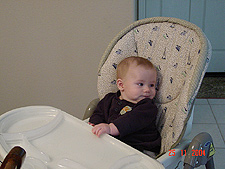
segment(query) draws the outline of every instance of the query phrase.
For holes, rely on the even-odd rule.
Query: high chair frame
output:
[[[106,135],[100,138],[95,138],[91,131],[91,126],[80,120],[60,110],[54,108],[37,106],[17,109],[9,112],[1,116],[2,127],[0,135],[1,149],[8,152],[1,167],[5,169],[7,165],[13,168],[20,168],[26,154],[26,150],[21,147],[14,148],[9,152],[8,142],[19,140],[27,147],[27,157],[24,163],[25,166],[27,160],[39,162],[38,168],[48,167],[45,165],[51,162],[50,156],[35,148],[31,143],[31,141],[45,136],[53,131],[61,133],[52,136],[62,135],[61,130],[57,131],[57,127],[64,126],[67,131],[76,126],[72,133],[81,138],[72,140],[74,145],[77,140],[79,142],[76,148],[84,147],[85,149],[93,143],[93,147],[97,148],[97,152],[91,152],[100,155],[99,150],[105,150],[103,146],[114,151],[114,156],[110,156],[109,162],[113,162],[110,168],[126,168],[133,163],[144,162],[147,169],[152,164],[161,168],[171,169],[178,168],[191,169],[201,165],[205,165],[207,169],[214,169],[213,157],[215,150],[212,137],[207,133],[203,132],[195,136],[192,141],[185,138],[191,130],[194,108],[194,101],[209,63],[211,55],[211,47],[210,43],[200,28],[189,22],[177,18],[159,17],[154,17],[137,21],[130,25],[119,33],[111,42],[103,55],[99,65],[98,74],[98,88],[99,98],[91,101],[86,110],[84,117],[86,122],[94,111],[99,101],[106,94],[110,92],[115,92],[118,90],[115,83],[116,79],[116,65],[123,59],[130,56],[137,56],[149,59],[156,66],[158,75],[157,80],[157,95],[155,100],[158,108],[157,126],[162,138],[162,143],[161,150],[155,159],[144,155],[152,153],[145,150],[144,154],[112,137]],[[3,127],[10,128],[11,123],[19,121],[35,115],[41,115],[51,117],[49,122],[43,126],[26,131],[14,133],[8,133]],[[88,154],[83,154],[84,156],[80,161],[76,159],[72,160],[63,157],[56,165],[60,167],[63,166],[71,168],[83,168],[84,158],[86,159]],[[116,160],[120,154],[127,153],[129,149],[129,156],[123,156]],[[71,143],[71,135],[64,135],[64,139],[68,137],[68,143]],[[63,155],[67,156],[71,148],[65,151]],[[95,157],[89,155],[89,162]],[[59,151],[53,152],[50,148],[49,153],[56,153]],[[200,153],[193,156],[193,151]],[[105,158],[100,156],[97,160]],[[77,152],[71,152],[73,156]],[[59,158],[57,153],[55,159]],[[43,149],[43,144],[39,145]],[[65,149],[64,145],[61,151]],[[35,158],[32,155],[33,150]],[[107,163],[102,163],[101,166]],[[119,147],[112,147],[116,145]],[[123,149],[125,152],[121,153]]]
[[[97,105],[98,101],[104,97],[104,95],[110,92],[115,92],[118,90],[115,83],[116,79],[116,72],[115,70],[118,63],[123,59],[130,56],[140,56],[148,59],[154,64],[158,71],[158,86],[159,90],[156,99],[159,110],[158,120],[157,124],[162,136],[162,144],[161,151],[157,158],[166,168],[174,168],[183,165],[185,156],[181,153],[185,150],[186,152],[191,142],[192,141],[185,138],[190,132],[192,125],[194,106],[194,101],[209,63],[211,56],[211,44],[205,35],[199,27],[187,21],[175,18],[163,17],[156,17],[140,20],[135,22],[124,29],[111,41],[103,55],[99,64],[98,73],[98,88],[99,98],[91,101],[86,110],[83,119],[86,119],[91,116]],[[170,86],[174,81],[175,77],[183,84],[175,86],[175,89]],[[210,145],[213,145],[212,139],[206,140],[201,138],[201,144],[206,144],[210,141]],[[172,119],[168,113],[168,108],[171,106],[171,110],[175,110],[176,112],[171,113]],[[180,70],[180,75],[174,70],[181,65]],[[174,102],[175,105],[166,106],[170,102]],[[160,62],[164,62],[170,59],[170,62],[161,64]],[[174,91],[162,91],[166,88]],[[180,93],[175,91],[181,89]],[[210,160],[212,156],[206,159]],[[167,70],[172,72],[167,73]]]

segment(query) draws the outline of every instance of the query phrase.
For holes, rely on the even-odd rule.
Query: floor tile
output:
[[[208,99],[209,104],[213,105],[214,104],[224,104],[225,106],[225,99]]]
[[[225,142],[225,124],[219,124],[219,128],[223,137],[223,138]]]
[[[199,133],[203,132],[207,132],[212,136],[214,144],[216,151],[214,158],[215,168],[218,169],[224,169],[225,167],[224,158],[223,160],[225,153],[225,99],[196,99],[195,104],[194,116],[193,121],[192,131],[188,138],[191,139]],[[205,166],[201,166],[196,169],[205,169]]]
[[[192,132],[190,134],[187,138],[192,139],[198,134],[202,132],[208,132],[211,136],[213,140],[214,144],[215,147],[218,148],[225,148],[225,144],[223,139],[218,128],[217,124],[193,124],[192,128]]]
[[[225,105],[211,105],[211,106],[213,113],[214,114],[216,119],[218,123],[224,123],[225,125]]]
[[[207,105],[208,103],[207,99],[196,99],[195,101],[195,105],[199,105],[200,103],[200,105],[205,104]]]
[[[193,123],[216,123],[216,121],[209,105],[195,105],[194,112]]]
[[[216,169],[224,169],[225,168],[224,157],[225,153],[225,149],[216,149],[216,152],[213,158],[214,158],[214,162],[215,166]]]

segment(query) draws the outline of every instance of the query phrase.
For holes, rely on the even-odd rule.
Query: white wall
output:
[[[132,0],[33,0],[1,0],[0,3],[0,113],[19,107],[31,105],[49,105],[63,110],[81,119],[87,106],[92,99],[97,98],[97,69],[101,56],[109,43],[118,32],[133,22],[134,5]]]

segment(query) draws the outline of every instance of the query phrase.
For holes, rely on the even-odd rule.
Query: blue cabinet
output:
[[[200,27],[207,36],[210,41],[212,45],[213,50],[212,54],[212,58],[207,72],[225,72],[225,0],[137,0],[137,18],[140,19],[159,16],[170,17],[174,17],[186,20],[191,22],[195,24]]]

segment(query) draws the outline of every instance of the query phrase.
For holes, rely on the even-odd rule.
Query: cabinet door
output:
[[[138,19],[142,19],[146,18],[159,16],[180,18],[186,20],[195,24],[201,28],[211,42],[213,50],[212,53],[212,58],[208,68],[207,72],[225,72],[225,13],[225,1],[217,0],[138,0],[137,2],[138,6],[138,10],[137,15],[138,13]]]

